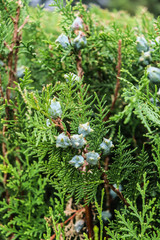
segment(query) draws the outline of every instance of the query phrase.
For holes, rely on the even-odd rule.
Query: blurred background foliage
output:
[[[82,0],[83,3],[89,5],[93,3],[98,5],[102,8],[107,8],[111,11],[115,11],[115,10],[119,11],[120,10],[124,10],[131,14],[132,15],[136,14],[138,6],[144,6],[152,13],[157,17],[159,15],[160,11],[160,1],[158,0]],[[35,6],[38,4],[44,4],[45,7],[51,10],[53,10],[52,6],[51,8],[50,5],[52,2],[53,4],[53,0],[30,0],[30,4],[33,6]],[[74,1],[74,3],[75,3],[79,1]]]

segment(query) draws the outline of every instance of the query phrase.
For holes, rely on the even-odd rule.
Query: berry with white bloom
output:
[[[77,49],[78,50],[84,47],[85,45],[86,47],[87,41],[85,35],[82,31],[79,31],[79,35],[74,39],[73,44],[76,50]]]
[[[78,131],[78,133],[83,135],[84,137],[90,133],[91,132],[93,132],[93,128],[92,130],[89,124],[89,122],[88,122],[84,124],[79,124]]]
[[[140,62],[144,65],[148,65],[152,60],[151,56],[151,52],[149,51],[145,52],[142,52],[142,54],[140,58],[139,57],[139,62]]]
[[[81,167],[79,166],[83,165],[84,161],[84,158],[83,157],[79,155],[76,155],[68,162],[76,168]]]
[[[66,148],[70,146],[71,146],[71,142],[68,136],[67,136],[63,133],[62,132],[59,136],[55,136],[56,140],[56,147],[59,148],[57,147]]]
[[[91,152],[86,153],[86,160],[89,164],[94,165],[96,165],[97,164],[99,159],[100,159],[100,155],[97,153],[93,151]]]
[[[62,34],[57,38],[56,42],[59,42],[60,44],[63,48],[67,48],[70,44],[69,40],[67,36],[63,34]]]
[[[105,222],[109,220],[112,216],[112,215],[109,210],[105,210],[107,211],[102,211],[102,220]]]
[[[49,110],[49,113],[51,116],[52,117],[55,119],[58,117],[61,117],[62,113],[62,111],[61,106],[59,101],[56,101],[55,97],[52,101],[51,99],[51,103],[48,112]]]
[[[72,135],[71,138],[72,147],[78,149],[80,149],[87,143],[82,134],[81,135],[75,134],[76,135]]]
[[[160,69],[155,67],[151,67],[151,66],[147,69],[148,77],[149,78],[151,82],[156,83],[160,83]]]
[[[157,95],[160,95],[160,87],[159,90],[158,89]]]
[[[75,226],[74,224],[75,230],[78,234],[83,227],[84,225],[84,220],[82,219],[78,219],[80,220],[76,221]]]
[[[77,76],[77,75],[73,73],[68,73],[70,74],[65,74],[64,77],[66,80],[66,82],[70,82],[68,81],[75,82],[80,82],[81,81],[80,77]]]
[[[77,17],[72,24],[71,28],[74,30],[79,30],[77,29],[83,28],[83,22],[82,18],[78,17]]]
[[[47,119],[46,122],[47,127],[49,127],[51,124],[50,119]]]
[[[100,147],[103,151],[104,155],[106,155],[110,153],[110,150],[112,146],[113,148],[113,144],[111,140],[104,138],[103,137],[103,141],[100,145]]]
[[[138,52],[145,52],[149,50],[149,48],[148,44],[146,40],[142,35],[141,37],[137,37],[137,41],[135,42],[137,42],[137,46],[136,47]]]

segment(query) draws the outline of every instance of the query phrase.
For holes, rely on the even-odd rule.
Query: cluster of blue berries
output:
[[[144,65],[148,65],[152,61],[151,54],[154,50],[155,49],[150,49],[148,43],[144,37],[142,35],[141,37],[137,37],[137,51],[141,53],[141,57],[139,58],[139,62],[140,62]],[[157,84],[155,83],[160,83],[160,69],[156,67],[149,66],[147,69],[148,77],[151,82]],[[160,44],[159,43],[160,40],[158,36],[155,40],[155,42],[152,41],[151,44],[153,47],[156,43]]]
[[[78,30],[77,33],[78,33],[76,38],[71,41],[69,39],[66,35],[62,34],[57,38],[56,42],[60,43],[61,46],[65,49],[66,49],[70,46],[72,46],[76,49],[74,50],[79,50],[84,47],[86,46],[87,42],[85,34],[83,31],[78,31],[81,29],[83,29],[83,22],[82,18],[78,17],[77,17],[72,24],[71,27],[72,30]]]
[[[58,148],[62,148],[67,149],[65,148],[71,147],[79,150],[83,148],[87,143],[85,137],[92,132],[93,132],[93,130],[90,126],[89,122],[83,124],[79,124],[78,130],[78,134],[70,135],[72,136],[67,136],[64,132],[55,137],[56,139],[56,147]],[[62,116],[62,111],[61,106],[59,101],[58,101],[54,98],[51,102],[48,112],[53,119],[57,119],[57,118]],[[100,157],[99,153],[98,153],[94,151],[90,151],[85,154],[85,156],[87,163],[91,165],[95,165],[97,164]],[[102,143],[100,145],[100,149],[102,149],[104,155],[108,155],[110,152],[110,150],[113,145],[111,140],[104,138]],[[80,155],[76,155],[68,162],[76,168],[78,168],[83,165],[84,161],[84,157]],[[47,119],[46,124],[49,127],[51,124],[49,119]]]

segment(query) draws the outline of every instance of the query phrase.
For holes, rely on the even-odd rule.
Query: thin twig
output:
[[[79,77],[82,78],[84,74],[82,66],[82,59],[81,54],[81,50],[79,50],[78,55],[76,59],[77,68],[78,74]]]
[[[5,99],[2,87],[2,83],[1,74],[0,76],[0,92],[2,99],[3,97],[3,101],[4,103]]]
[[[113,110],[115,106],[116,101],[118,97],[118,94],[120,86],[120,81],[119,77],[120,78],[121,62],[121,45],[122,41],[120,40],[119,39],[118,46],[118,60],[116,68],[117,70],[117,75],[116,79],[117,79],[116,85],[114,93],[114,98],[112,102],[112,104],[110,110],[104,119],[104,121],[107,121],[109,118],[111,114],[111,113]]]
[[[106,193],[107,199],[107,209],[110,210],[110,196],[109,185],[105,183],[104,185]],[[108,169],[109,163],[109,159],[108,155],[105,159],[104,165],[105,163],[105,168],[104,168],[106,172]],[[106,180],[106,176],[104,174],[103,176],[104,180]]]
[[[4,46],[6,46],[9,50],[11,52],[13,50],[10,46],[5,40],[4,42]]]
[[[108,185],[117,195],[128,208],[130,205],[127,201],[123,195],[119,190],[120,189],[115,188],[112,184],[110,184],[106,174],[107,173],[103,172],[102,176],[104,180],[104,183]]]
[[[29,14],[24,21],[24,23],[19,27],[17,32],[19,33],[23,28],[28,21],[29,19]]]

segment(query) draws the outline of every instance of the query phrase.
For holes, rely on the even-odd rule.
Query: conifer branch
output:
[[[4,0],[2,0],[2,2],[4,6],[4,8],[9,15],[9,16],[11,19],[13,23],[15,23],[15,19],[10,15],[9,11],[4,2]]]
[[[14,86],[13,85],[16,80],[17,65],[19,48],[21,40],[22,35],[23,34],[19,33],[27,22],[28,18],[26,19],[25,20],[23,24],[19,27],[20,13],[22,5],[21,4],[21,0],[18,0],[17,4],[16,15],[14,19],[14,17],[10,15],[9,11],[6,6],[3,0],[2,1],[4,8],[9,15],[13,23],[13,35],[11,44],[8,44],[5,40],[4,42],[4,46],[5,46],[9,49],[8,60],[8,82],[6,90],[6,98],[4,95],[2,90],[2,86],[1,79],[0,80],[0,92],[5,102],[5,97],[7,100],[7,105],[5,108],[6,115],[5,120],[10,120],[10,111],[9,104],[11,97],[11,91],[10,87]],[[6,140],[2,142],[2,152],[4,160],[3,163],[6,167],[8,165],[5,161],[7,154],[7,150],[6,141],[8,140]],[[3,130],[2,130],[4,140],[6,137],[6,133],[8,129],[6,124],[3,125]],[[7,173],[4,173],[3,180],[4,185],[6,185],[8,176]],[[7,202],[9,203],[10,199],[10,198],[7,188],[5,192]],[[16,122],[16,109],[17,108],[13,109],[13,117]],[[14,236],[13,232],[9,238],[11,240]],[[16,155],[15,160],[19,162],[20,162],[18,157]],[[15,149],[17,150],[20,148],[18,147]]]

